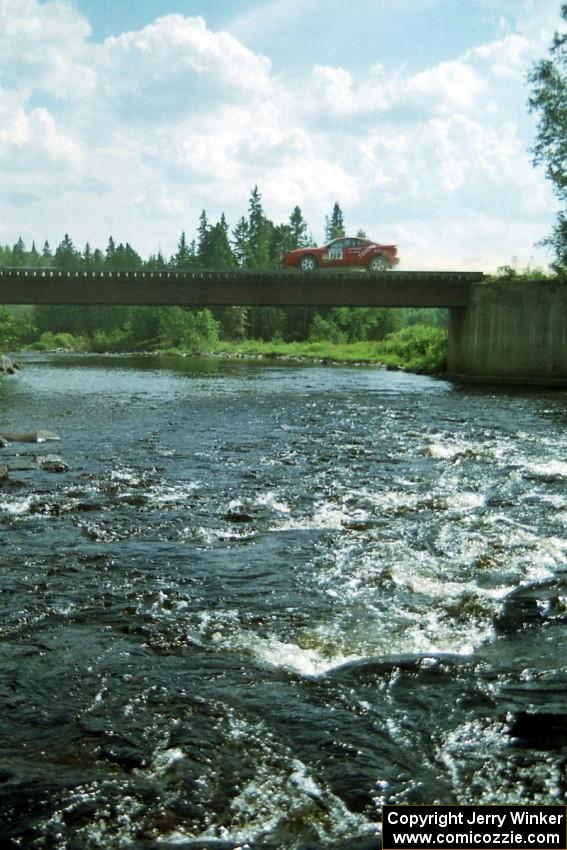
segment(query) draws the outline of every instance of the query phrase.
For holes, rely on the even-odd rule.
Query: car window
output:
[[[345,247],[345,243],[349,241],[348,240],[342,239],[338,239],[329,243],[329,248],[332,249],[342,249]]]

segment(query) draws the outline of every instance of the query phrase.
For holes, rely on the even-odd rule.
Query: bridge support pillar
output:
[[[449,320],[448,371],[453,378],[479,383],[528,384],[547,386],[567,386],[567,282],[543,281],[512,281],[488,283],[475,283],[471,285],[469,307],[451,307]]]

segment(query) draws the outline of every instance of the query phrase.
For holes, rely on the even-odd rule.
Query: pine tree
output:
[[[270,264],[270,243],[272,224],[264,215],[261,195],[256,184],[252,190],[249,203],[248,236],[248,256],[246,265],[250,268],[268,268]]]
[[[37,268],[41,266],[41,258],[38,252],[34,241],[32,241],[32,246],[28,258],[28,264],[32,267]]]
[[[226,222],[219,221],[217,224],[209,228],[204,236],[199,255],[199,265],[203,268],[214,270],[218,270],[234,268],[235,264],[235,260],[231,250],[226,231]]]
[[[105,264],[109,269],[113,270],[113,265],[116,248],[115,242],[111,234],[109,238],[107,246],[105,252]]]
[[[295,235],[291,227],[286,224],[272,226],[270,246],[270,254],[273,261],[272,265],[279,264],[282,257],[297,247]]]
[[[143,261],[141,257],[132,247],[129,242],[127,242],[124,251],[124,261],[126,270],[141,270],[143,267]]]
[[[149,270],[160,271],[166,270],[168,266],[166,262],[160,249],[159,248],[157,255],[150,255],[150,256],[145,264],[145,268]]]
[[[86,270],[91,270],[93,263],[93,257],[90,245],[88,241],[87,241],[84,248],[82,257],[83,265]]]
[[[326,242],[345,235],[344,220],[343,213],[337,201],[335,203],[330,218],[326,216],[325,236]]]
[[[53,255],[48,241],[46,240],[43,247],[42,252],[42,259],[49,265],[53,257]]]
[[[233,236],[232,240],[233,252],[236,262],[239,267],[246,267],[248,259],[249,229],[248,223],[244,217],[241,217],[233,231]]]
[[[309,244],[309,240],[307,236],[307,230],[308,226],[305,220],[304,220],[302,212],[299,206],[295,206],[289,218],[289,224],[292,235],[292,243],[293,247],[289,250],[293,250],[297,248],[307,247]]]
[[[199,217],[197,249],[197,257],[201,266],[203,252],[205,249],[205,245],[208,233],[210,229],[207,218],[206,211],[203,209]]]
[[[186,236],[185,231],[182,231],[178,244],[178,248],[176,253],[172,259],[172,264],[175,268],[182,269],[190,268],[194,263],[194,254],[192,253],[191,246],[187,246]]]
[[[24,266],[26,257],[25,245],[21,236],[17,240],[12,249],[12,264],[19,267]]]
[[[92,261],[92,269],[98,271],[104,269],[105,258],[103,252],[98,248],[96,248],[93,254]]]
[[[57,248],[55,253],[54,262],[55,268],[64,271],[76,271],[80,266],[80,253],[76,250],[72,241],[68,234],[65,234],[64,238]]]

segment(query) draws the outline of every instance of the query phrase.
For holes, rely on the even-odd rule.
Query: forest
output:
[[[43,306],[32,309],[0,309],[0,351],[26,346],[42,350],[68,350],[98,352],[156,351],[276,356],[303,356],[342,361],[375,361],[431,371],[444,369],[446,311],[433,309],[270,307],[232,307],[194,309],[175,307],[103,307]],[[34,241],[29,249],[20,237],[13,246],[0,246],[0,267],[54,268],[64,270],[109,270],[173,269],[178,270],[279,269],[281,256],[292,249],[315,244],[299,206],[295,206],[286,223],[276,224],[265,215],[258,186],[250,194],[247,215],[242,216],[231,231],[223,213],[216,223],[210,222],[204,209],[199,217],[195,239],[189,241],[183,231],[178,240],[176,253],[167,259],[160,251],[144,260],[129,243],[118,243],[111,235],[104,251],[87,243],[82,251],[76,248],[68,233],[53,251],[47,240],[39,251]],[[345,234],[344,214],[337,202],[325,220],[325,242]]]

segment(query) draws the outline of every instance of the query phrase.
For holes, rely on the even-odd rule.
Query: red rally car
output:
[[[286,254],[281,261],[282,267],[292,267],[304,272],[310,272],[320,268],[335,268],[339,269],[364,268],[371,272],[386,271],[400,262],[397,256],[397,245],[381,245],[360,237],[340,237],[323,246],[297,249]]]

